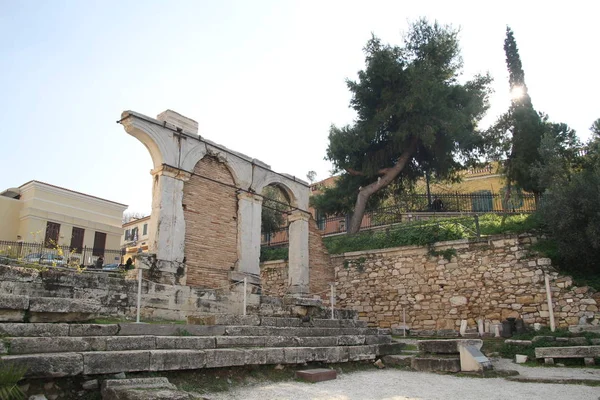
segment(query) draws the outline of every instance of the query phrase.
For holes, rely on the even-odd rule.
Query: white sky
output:
[[[145,147],[115,122],[127,108],[154,117],[168,107],[199,122],[201,136],[270,164],[276,171],[289,173],[305,179],[308,170],[316,170],[318,180],[328,177],[331,166],[324,160],[329,126],[352,123],[353,113],[348,107],[350,95],[344,82],[364,66],[363,47],[372,32],[387,42],[399,44],[409,22],[421,16],[460,27],[465,79],[488,70],[495,79],[492,107],[482,126],[488,125],[509,105],[508,82],[503,47],[506,25],[513,27],[534,107],[549,114],[552,121],[569,123],[584,140],[589,137],[588,127],[600,116],[598,67],[600,63],[597,17],[600,6],[591,1],[500,1],[492,2],[470,1],[258,1],[66,1],[0,0],[0,171],[0,191],[36,179],[130,205],[130,210],[149,213],[151,201],[150,157]]]

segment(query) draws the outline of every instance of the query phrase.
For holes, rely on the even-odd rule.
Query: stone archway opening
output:
[[[289,243],[288,230],[288,224],[287,217],[293,210],[289,194],[280,185],[274,184],[263,187],[261,194],[263,198],[261,212],[261,244],[270,247],[287,247]]]
[[[261,269],[261,277],[264,293],[270,296],[283,296],[287,293],[288,281],[289,235],[289,228],[288,216],[293,210],[291,198],[285,188],[278,184],[271,184],[264,187],[261,193],[262,198],[261,217],[261,243],[260,260],[267,263]]]

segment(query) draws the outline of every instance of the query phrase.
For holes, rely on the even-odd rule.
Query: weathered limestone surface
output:
[[[118,336],[116,337],[110,337],[106,339],[106,350],[109,351],[132,350],[142,350],[152,349],[156,348],[156,340],[154,336]]]
[[[117,334],[119,330],[119,326],[116,324],[70,324],[69,327],[70,328],[69,335],[78,337],[85,336],[112,336]]]
[[[0,323],[0,336],[25,337],[46,337],[69,336],[69,324],[55,324],[33,323]]]
[[[425,353],[446,354],[458,354],[461,347],[468,346],[473,346],[479,350],[483,345],[483,341],[479,339],[451,339],[449,340],[426,340],[418,342],[418,346],[420,351]]]
[[[103,400],[190,400],[196,398],[184,391],[178,391],[176,387],[169,382],[167,378],[137,378],[133,379],[105,380],[102,385],[101,391]]]
[[[0,291],[7,299],[5,303],[12,306],[23,305],[26,299],[32,315],[30,321],[47,322],[85,320],[96,315],[121,317],[126,316],[134,317],[136,312],[137,284],[135,270],[129,277],[118,277],[99,274],[81,274],[60,270],[50,270],[43,273],[22,267],[0,265]],[[183,320],[189,315],[205,313],[230,313],[239,311],[239,306],[231,299],[232,295],[229,290],[210,290],[175,284],[171,281],[167,284],[144,281],[142,285],[142,318],[159,318],[173,320]],[[0,302],[0,323],[3,319],[17,322],[23,320],[24,312],[14,309],[4,308]],[[250,293],[248,297],[249,304],[258,301],[258,294]],[[140,257],[140,263],[148,263],[147,259]],[[148,279],[146,270],[143,275]],[[78,337],[84,335],[77,332]]]
[[[61,377],[78,375],[83,372],[83,358],[81,354],[77,353],[62,353],[58,354],[41,354],[21,355],[3,356],[2,359],[4,363],[22,366],[27,368],[26,376],[31,377]]]
[[[238,366],[245,365],[246,353],[244,350],[234,349],[217,349],[213,350],[205,350],[206,360],[206,368],[216,368],[230,366]]]
[[[15,337],[6,339],[10,345],[10,354],[25,354],[48,353],[71,352],[79,352],[92,350],[90,343],[81,338],[65,337]]]
[[[25,311],[23,310],[9,309],[0,309],[0,322],[21,322],[25,320]]]
[[[79,299],[57,298],[49,297],[31,297],[29,301],[29,312],[50,313],[97,313],[100,309],[100,305],[96,303]]]
[[[156,349],[194,349],[198,350],[205,349],[210,349],[215,348],[215,337],[170,337],[168,336],[164,337],[156,337]]]
[[[433,372],[433,371],[446,372],[461,372],[460,359],[458,358],[433,358],[435,357],[428,358],[414,357],[411,361],[411,368],[418,371]]]
[[[136,371],[144,371],[148,370],[150,363],[150,351],[115,351],[113,352],[90,352],[82,353],[84,366],[83,373],[87,375],[96,374],[101,374]]]
[[[150,370],[156,371],[171,370],[200,369],[206,365],[206,355],[203,351],[195,350],[154,350],[150,352]]]
[[[554,313],[557,326],[564,327],[578,323],[580,317],[585,315],[592,320],[592,325],[600,326],[600,317],[596,300],[590,287],[574,287],[572,278],[560,275],[552,269],[549,259],[529,256],[528,248],[537,238],[524,235],[498,237],[483,241],[473,241],[461,240],[436,244],[432,250],[439,251],[454,249],[457,253],[448,260],[441,256],[432,256],[428,248],[415,246],[390,249],[364,251],[332,256],[336,275],[336,307],[358,310],[361,319],[373,326],[397,328],[403,325],[403,309],[406,313],[406,325],[413,330],[437,331],[458,329],[462,320],[467,320],[469,326],[475,327],[479,318],[496,324],[509,317],[522,318],[527,324],[540,323],[549,326],[549,313],[544,282],[544,273],[550,277]]]
[[[0,297],[0,310],[8,309],[13,310],[24,310],[28,309],[29,305],[29,296],[10,295],[2,294]]]
[[[184,325],[172,324],[119,324],[120,329],[118,334],[123,336],[146,335],[167,336],[180,334],[183,331],[195,336],[211,336],[224,335],[226,328],[222,326]]]
[[[600,346],[572,346],[570,347],[537,347],[535,350],[536,358],[569,358],[600,357]]]

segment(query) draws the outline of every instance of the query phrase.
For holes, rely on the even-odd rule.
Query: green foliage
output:
[[[426,245],[440,241],[453,240],[468,237],[467,229],[457,222],[450,220],[445,220],[436,222],[420,221],[413,223],[409,223],[383,231],[370,231],[364,232],[354,235],[343,235],[324,238],[324,243],[330,254],[337,254],[355,251],[387,248],[411,245]]]
[[[460,217],[421,221],[399,224],[385,230],[377,230],[362,232],[355,235],[343,235],[324,237],[323,241],[330,254],[338,254],[347,252],[413,245],[428,245],[440,241],[462,239],[476,236],[476,229],[474,217]],[[508,233],[514,234],[535,232],[539,231],[542,224],[539,214],[521,214],[506,216],[500,216],[496,214],[486,214],[479,217],[479,223],[482,235],[494,235]],[[288,247],[262,247],[260,261],[288,260]],[[447,259],[456,255],[456,249],[448,249],[431,255],[440,255]],[[352,260],[348,260],[348,268]],[[360,258],[356,264],[360,264]]]
[[[581,146],[574,130],[564,123],[550,123],[548,116],[535,110],[532,104],[525,82],[524,73],[514,35],[511,29],[507,27],[504,49],[506,56],[506,62],[509,74],[509,83],[513,97],[511,105],[507,112],[498,118],[496,122],[486,133],[488,147],[488,154],[497,159],[505,159],[505,173],[509,184],[514,184],[519,188],[537,195],[543,193],[555,179],[566,176],[578,153]]]
[[[263,246],[265,247],[261,247],[260,256],[260,262],[280,260],[288,261],[288,247],[269,247]]]
[[[519,345],[515,345],[504,343],[499,350],[500,355],[505,358],[513,358],[517,354],[527,355],[530,360],[535,360],[535,347],[561,347],[570,346],[568,343],[545,339],[543,340],[537,341],[533,344],[528,346]],[[530,340],[536,336],[569,337],[584,337],[588,340],[588,345],[591,345],[591,339],[600,337],[600,334],[589,332],[574,334],[564,329],[558,329],[553,332],[547,327],[545,327],[538,331],[528,330],[524,334],[514,335],[511,339],[522,340]]]
[[[19,387],[18,383],[24,376],[28,368],[17,366],[12,364],[8,364],[0,360],[0,400],[18,400],[25,399],[25,395]]]
[[[541,214],[546,222],[548,231],[557,246],[560,269],[569,272],[578,272],[587,276],[592,276],[600,274],[600,265],[597,261],[600,257],[600,215],[598,208],[600,201],[600,165],[593,168],[587,169],[573,175],[570,181],[559,185],[554,185],[546,195],[540,209]]]
[[[479,216],[480,235],[492,235],[514,233],[534,233],[540,230],[542,224],[542,220],[538,214],[520,214],[510,215],[487,214]]]
[[[285,214],[291,208],[287,205],[289,202],[285,197],[283,193],[279,188],[271,186],[266,186],[262,192],[263,198],[261,217],[261,233],[266,234],[274,233],[284,225],[286,221]]]
[[[175,336],[179,336],[186,337],[192,336],[194,335],[185,329],[179,328],[176,331]]]
[[[364,48],[366,68],[358,73],[358,81],[346,81],[352,96],[350,106],[358,113],[354,125],[341,127],[331,126],[326,159],[333,163],[335,171],[342,173],[336,187],[326,191],[313,201],[313,205],[322,212],[329,214],[355,210],[355,219],[362,219],[362,210],[354,208],[353,201],[362,192],[371,207],[386,197],[377,193],[394,181],[414,182],[428,170],[436,178],[448,177],[462,167],[460,160],[470,160],[480,148],[482,137],[477,131],[477,123],[487,109],[491,78],[487,76],[477,76],[472,80],[462,84],[458,82],[462,66],[456,29],[421,19],[411,25],[402,46],[387,45],[374,35]]]

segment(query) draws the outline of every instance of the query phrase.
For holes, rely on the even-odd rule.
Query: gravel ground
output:
[[[228,400],[233,399],[256,400],[370,400],[495,400],[518,399],[563,400],[598,400],[600,396],[600,387],[592,387],[588,386],[513,382],[499,378],[485,379],[396,370],[389,369],[340,374],[336,380],[317,383],[289,382],[242,387],[226,393],[204,395],[211,400]],[[528,368],[544,370],[547,368]]]
[[[594,368],[575,368],[559,367],[555,366],[551,367],[529,367],[513,363],[512,360],[506,359],[492,359],[494,368],[498,370],[516,370],[520,376],[537,379],[591,379],[600,380],[600,369]],[[597,388],[600,392],[600,387]],[[555,362],[561,362],[559,360]]]

